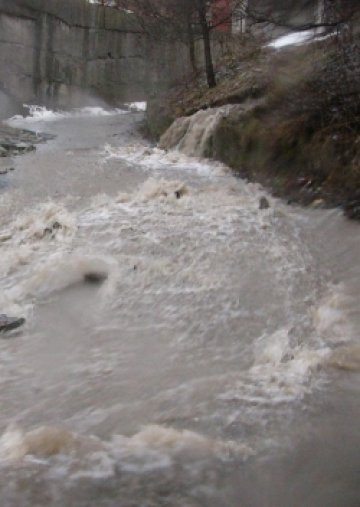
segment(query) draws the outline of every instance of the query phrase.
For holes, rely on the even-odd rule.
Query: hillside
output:
[[[162,97],[149,104],[148,118],[149,134],[158,139],[175,118],[192,115],[197,111],[227,104],[238,104],[241,108],[232,108],[217,125],[212,137],[210,150],[206,155],[226,163],[239,174],[253,180],[259,181],[271,188],[274,194],[293,201],[320,206],[342,206],[349,217],[360,218],[360,45],[359,38],[346,42],[333,38],[319,42],[276,50],[254,46],[253,42],[243,47],[237,54],[231,54],[218,71],[218,86],[210,90],[201,82],[193,82],[173,90],[167,97]]]

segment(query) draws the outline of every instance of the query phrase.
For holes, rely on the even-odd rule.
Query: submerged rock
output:
[[[183,188],[179,188],[181,189],[175,191],[174,194],[176,198],[176,199],[180,199],[182,197],[186,194],[186,189],[184,186]]]
[[[267,198],[263,196],[262,196],[259,201],[259,209],[261,210],[268,209],[270,208],[270,204]]]
[[[44,228],[43,232],[42,237],[49,236],[53,239],[55,236],[57,231],[63,228],[62,224],[57,221],[55,221],[51,226]]]
[[[25,322],[25,318],[11,317],[8,316],[4,314],[0,314],[0,332],[5,332],[16,329],[17,328],[22,326]]]
[[[103,282],[108,278],[108,274],[106,272],[102,272],[98,271],[100,272],[90,272],[85,274],[84,277],[84,281],[88,283],[95,284],[99,284]]]

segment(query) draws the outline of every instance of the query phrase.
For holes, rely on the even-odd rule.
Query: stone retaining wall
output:
[[[180,44],[162,43],[161,49],[158,43],[150,39],[144,34],[133,15],[112,9],[90,4],[85,0],[0,0],[0,116],[6,115],[19,104],[32,103],[63,107],[88,105],[92,97],[104,99],[108,103],[114,104],[126,101],[143,100],[156,89],[171,85],[190,70],[186,48]]]

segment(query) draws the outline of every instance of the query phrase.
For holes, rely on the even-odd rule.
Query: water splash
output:
[[[173,428],[156,425],[147,426],[131,437],[127,437],[120,435],[113,436],[111,441],[103,441],[96,437],[80,435],[62,428],[52,427],[39,427],[31,431],[26,432],[16,425],[10,425],[0,438],[0,461],[13,461],[23,459],[27,456],[46,459],[58,455],[75,455],[87,459],[95,453],[103,452],[108,454],[109,458],[116,459],[122,468],[129,470],[127,462],[131,461],[133,457],[142,458],[146,464],[150,453],[154,458],[154,453],[162,453],[164,457],[187,456],[187,459],[201,460],[210,455],[225,460],[233,456],[249,457],[253,452],[249,447],[241,443],[227,442],[209,438],[197,433],[186,430],[179,431]],[[139,471],[143,468],[139,462]],[[152,468],[158,468],[157,464]]]
[[[231,171],[223,164],[218,162],[205,160],[199,157],[192,156],[188,156],[178,151],[168,151],[155,147],[136,144],[119,147],[114,147],[106,143],[103,153],[106,161],[113,160],[120,160],[137,167],[139,166],[152,172],[167,171],[183,171],[191,175],[195,173],[201,176],[214,177],[220,177],[226,175]]]
[[[218,108],[213,108],[206,110],[202,110],[189,117],[184,117],[176,119],[166,132],[162,136],[159,142],[159,148],[169,150],[176,150],[186,155],[196,157],[210,157],[212,154],[211,141],[213,133],[222,118],[227,115],[233,106],[226,106]]]
[[[36,123],[43,123],[60,121],[65,119],[78,118],[108,117],[127,113],[127,109],[119,109],[119,108],[107,110],[101,107],[86,107],[74,109],[70,111],[64,111],[60,110],[56,111],[48,109],[44,106],[34,105],[25,105],[23,106],[29,110],[29,114],[25,116],[17,115],[7,120],[8,124],[15,127],[23,125],[27,123],[31,124]]]
[[[137,102],[125,103],[124,105],[132,111],[139,112],[145,112],[147,108],[147,102],[143,102]]]

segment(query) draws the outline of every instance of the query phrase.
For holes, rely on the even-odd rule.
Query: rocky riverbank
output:
[[[360,44],[358,39],[349,43],[334,40],[278,51],[266,49],[256,52],[225,77],[220,79],[216,89],[208,90],[203,86],[191,85],[175,90],[168,96],[150,102],[147,115],[148,132],[154,138],[159,138],[174,120],[180,117],[191,118],[198,111],[207,110],[207,121],[212,116],[211,111],[217,118],[205,143],[202,155],[222,161],[243,177],[262,183],[276,195],[284,198],[290,203],[294,202],[320,207],[341,207],[350,218],[360,219]],[[219,114],[219,106],[232,104]],[[162,141],[162,146],[166,149],[167,142]],[[176,141],[169,144],[174,148]]]
[[[35,150],[37,144],[42,143],[53,137],[48,134],[41,134],[21,129],[14,128],[0,122],[0,175],[4,175],[9,171],[13,169],[12,164],[12,157],[24,154]]]

